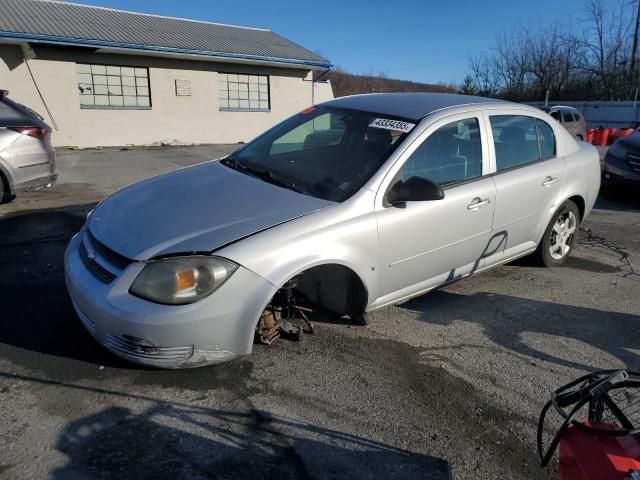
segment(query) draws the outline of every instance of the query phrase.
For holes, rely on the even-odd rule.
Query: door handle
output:
[[[543,187],[548,187],[557,182],[558,181],[558,177],[547,176],[545,180],[542,184]]]
[[[477,197],[472,200],[472,201],[473,202],[466,206],[468,210],[476,211],[482,207],[486,205],[490,204],[490,199],[486,198],[487,199],[482,199],[478,197]]]

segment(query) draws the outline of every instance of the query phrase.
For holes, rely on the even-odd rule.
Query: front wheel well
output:
[[[3,203],[5,199],[10,198],[12,193],[11,188],[8,177],[4,173],[0,167],[0,188],[0,203]]]
[[[363,281],[352,269],[340,264],[324,264],[309,268],[295,276],[297,283],[296,290],[313,303],[338,314],[358,315],[364,313],[367,303],[368,293]]]

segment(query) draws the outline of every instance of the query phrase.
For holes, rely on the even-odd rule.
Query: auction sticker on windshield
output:
[[[407,122],[396,120],[380,118],[377,118],[369,124],[369,127],[380,128],[390,130],[395,130],[407,133],[411,131],[415,125],[415,124]]]

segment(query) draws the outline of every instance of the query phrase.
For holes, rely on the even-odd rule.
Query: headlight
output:
[[[614,142],[609,148],[608,153],[616,157],[621,158],[626,158],[627,152],[627,151],[623,145],[619,142]]]
[[[130,287],[130,293],[139,297],[158,303],[175,305],[192,303],[202,299],[209,295],[222,285],[233,273],[237,269],[237,265],[230,261],[219,257],[203,256],[176,257],[158,260],[148,262]]]

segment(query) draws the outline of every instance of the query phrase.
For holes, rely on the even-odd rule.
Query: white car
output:
[[[419,295],[439,286],[532,253],[545,266],[562,265],[572,249],[579,224],[592,210],[600,185],[599,155],[593,146],[578,142],[558,123],[537,108],[490,99],[445,94],[399,93],[343,97],[302,111],[220,161],[207,162],[137,183],[113,194],[98,205],[68,246],[65,261],[67,287],[80,319],[95,338],[115,354],[141,364],[174,368],[215,363],[250,353],[255,339],[266,343],[301,326],[296,320],[303,316],[300,300],[366,323],[367,312]]]

